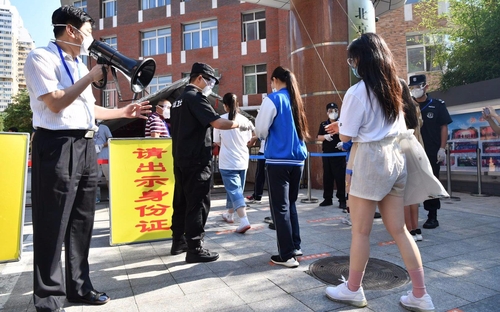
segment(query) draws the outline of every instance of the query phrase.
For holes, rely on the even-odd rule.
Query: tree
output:
[[[30,105],[29,95],[27,89],[22,89],[18,94],[13,97],[13,103],[6,108],[4,112],[4,118],[3,123],[4,131],[11,127],[17,127],[20,132],[26,132],[31,133],[33,128],[32,125],[32,113]]]
[[[448,40],[434,42],[436,48],[435,52],[434,65],[440,65],[443,70],[443,75],[441,79],[441,89],[445,90],[452,87],[500,77],[500,24],[500,4],[498,0],[450,0],[449,14],[443,14],[437,15],[437,10],[440,0],[425,0],[415,6],[417,13],[421,18],[420,27],[429,30],[429,35],[438,38],[447,38]]]

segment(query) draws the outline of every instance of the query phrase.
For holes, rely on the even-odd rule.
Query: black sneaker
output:
[[[375,212],[374,215],[374,219],[378,219],[381,218],[381,214],[379,212]]]
[[[272,221],[271,223],[269,223],[268,227],[270,228],[268,229],[276,230],[275,225]]]
[[[192,263],[209,262],[215,261],[219,258],[219,254],[216,252],[211,252],[207,249],[200,247],[199,247],[195,249],[191,249],[187,250],[185,261],[188,263]]]
[[[270,217],[265,217],[264,220],[264,222],[269,224],[272,223],[273,223],[272,218]]]
[[[331,199],[325,199],[324,201],[319,204],[319,206],[329,206],[333,205],[333,203]]]
[[[346,209],[347,207],[346,202],[344,201],[340,202],[339,203],[339,208],[342,209]]]
[[[291,268],[295,268],[299,266],[299,262],[297,261],[296,257],[291,257],[291,258],[287,260],[283,260],[279,255],[274,255],[272,256],[271,257],[271,261],[276,264]]]
[[[186,238],[183,238],[179,240],[175,240],[175,238],[172,242],[171,250],[170,251],[171,255],[177,255],[186,252],[188,249],[187,243],[185,239]]]
[[[439,225],[439,223],[437,219],[427,219],[427,221],[423,224],[423,228],[428,229],[433,229],[438,227]]]

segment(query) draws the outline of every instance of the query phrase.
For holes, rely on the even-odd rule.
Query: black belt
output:
[[[93,139],[95,135],[96,131],[92,130],[51,130],[39,127],[36,131],[37,132],[39,131],[52,134],[52,135],[65,136],[69,136],[77,138]]]

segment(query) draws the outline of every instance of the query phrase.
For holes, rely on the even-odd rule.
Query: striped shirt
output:
[[[30,98],[30,105],[33,112],[33,126],[35,129],[39,127],[51,130],[86,129],[98,129],[95,123],[94,105],[95,101],[90,84],[85,90],[74,102],[62,110],[58,113],[52,112],[44,102],[40,98],[41,96],[58,90],[63,90],[73,85],[72,80],[76,81],[82,78],[89,72],[86,66],[82,62],[80,58],[75,59],[70,55],[59,49],[54,42],[50,42],[47,47],[43,47],[32,50],[27,57],[24,69],[25,76]],[[60,50],[61,52],[64,60],[61,59]],[[64,62],[67,66],[68,70],[65,69]]]
[[[151,137],[151,133],[160,133],[160,137],[170,137],[170,134],[168,130],[167,126],[165,122],[160,116],[159,114],[155,112],[148,119],[146,123],[145,132],[145,137]]]

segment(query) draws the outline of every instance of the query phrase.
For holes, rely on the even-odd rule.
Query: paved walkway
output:
[[[299,259],[300,265],[296,270],[270,264],[270,255],[277,253],[275,233],[262,220],[270,214],[266,196],[262,205],[252,205],[247,212],[253,228],[243,235],[234,233],[235,226],[222,222],[220,215],[224,210],[226,196],[218,190],[213,195],[212,208],[207,224],[205,246],[220,253],[219,261],[203,264],[186,264],[183,255],[173,256],[169,254],[171,242],[167,241],[113,247],[109,246],[109,210],[106,202],[98,204],[90,258],[93,283],[98,290],[105,291],[113,298],[108,304],[99,307],[65,303],[66,312],[89,311],[147,312],[160,311],[375,311],[381,312],[406,311],[398,305],[399,297],[411,288],[410,284],[384,291],[365,291],[368,301],[367,308],[358,309],[328,300],[324,294],[326,284],[308,274],[309,266],[321,257],[349,255],[350,227],[341,223],[342,211],[335,206],[319,207],[315,204],[300,203],[298,207],[304,256]],[[500,311],[500,199],[496,197],[474,197],[468,194],[454,193],[461,201],[443,200],[439,215],[440,227],[433,230],[423,230],[424,241],[418,243],[423,258],[428,292],[433,298],[437,311]],[[24,232],[24,248],[21,261],[0,264],[0,311],[35,311],[32,302],[32,244],[31,211],[27,208]],[[371,239],[371,257],[404,266],[399,253],[379,218],[375,221]],[[312,190],[312,197],[321,199],[322,191]],[[420,225],[425,221],[425,211],[420,208]],[[302,190],[300,198],[306,198],[306,190]]]

